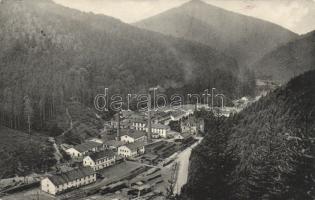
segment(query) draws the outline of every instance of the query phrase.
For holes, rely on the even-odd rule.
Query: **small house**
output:
[[[83,166],[87,167],[91,167],[92,169],[96,171],[110,166],[115,164],[116,158],[116,156],[114,152],[110,150],[104,150],[104,151],[93,153],[87,156],[83,159]]]
[[[132,143],[126,144],[118,148],[118,155],[128,158],[133,157],[137,157],[135,156],[141,155],[145,153],[145,146],[143,142],[135,142],[137,143]]]

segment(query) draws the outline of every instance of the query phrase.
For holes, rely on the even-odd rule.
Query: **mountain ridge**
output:
[[[214,6],[201,1],[190,1],[178,7],[171,9],[152,17],[151,17],[132,24],[138,27],[177,37],[199,42],[208,45],[237,59],[241,67],[244,65],[248,66],[249,65],[257,60],[266,53],[280,45],[285,43],[297,37],[298,35],[278,25],[256,18],[243,15]],[[198,24],[194,26],[194,21],[200,24],[200,20],[209,27],[203,28],[204,33],[198,32]],[[191,32],[199,33],[197,35],[191,34]],[[185,22],[182,18],[186,18]]]
[[[280,46],[267,54],[251,66],[251,70],[252,68],[260,78],[272,79],[282,83],[284,83],[288,81],[292,78],[305,72],[311,70],[315,68],[315,57],[314,59],[315,51],[315,30],[303,35],[298,38],[286,44]]]

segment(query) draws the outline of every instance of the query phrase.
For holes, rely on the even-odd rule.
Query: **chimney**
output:
[[[118,118],[117,131],[116,141],[120,141],[120,112],[118,112]]]
[[[147,138],[149,143],[152,142],[152,136],[151,138],[152,134],[151,118],[151,96],[149,95],[148,110],[148,131]]]

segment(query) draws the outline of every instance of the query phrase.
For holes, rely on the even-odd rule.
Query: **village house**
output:
[[[174,138],[175,141],[184,141],[193,140],[193,137],[190,133],[186,132],[184,133],[175,135]]]
[[[83,159],[83,166],[88,167],[88,166],[92,168],[92,169],[96,171],[110,166],[115,164],[116,158],[116,156],[114,152],[110,150],[106,150],[104,151],[98,152],[91,154],[87,156]]]
[[[145,153],[145,147],[143,142],[136,142],[134,143],[129,143],[122,146],[118,148],[118,155],[128,158],[133,157],[137,157],[135,156],[141,155]]]
[[[105,148],[110,150],[117,151],[118,149],[118,147],[122,146],[126,143],[122,141],[112,140],[107,140],[109,141],[105,141],[104,144]]]
[[[145,131],[147,122],[145,119],[135,119],[132,123],[133,128],[140,131]]]
[[[128,129],[132,127],[132,123],[130,119],[121,119],[120,124],[120,128]],[[118,125],[118,120],[115,118],[114,118],[110,121],[110,125],[112,129],[117,129]]]
[[[58,174],[51,175],[41,180],[41,190],[45,192],[50,194],[55,195],[74,189],[90,184],[96,182],[96,173],[92,170],[93,169],[89,167],[87,168],[81,168]]]
[[[168,138],[175,138],[173,139],[178,138],[179,138],[181,134],[179,132],[173,131],[169,131],[167,135]]]
[[[170,121],[172,121],[171,116],[172,115],[168,112],[156,112],[153,117],[152,120],[152,121],[154,124],[158,124],[169,125]]]
[[[189,115],[189,112],[187,112],[180,110],[175,110],[177,111],[172,111],[170,116],[172,121],[178,121],[185,117]]]
[[[152,124],[151,126],[152,136],[153,138],[157,137],[154,135],[158,135],[158,137],[165,138],[167,138],[167,134],[170,130],[170,127],[166,125],[160,124]],[[146,132],[148,132],[148,128],[146,128]]]
[[[88,141],[70,148],[66,150],[66,153],[72,157],[74,159],[82,158],[84,156],[91,152],[96,152],[104,150],[104,145],[101,143],[93,141]]]
[[[141,142],[139,141],[143,142],[146,142],[147,140],[146,132],[142,131],[135,130],[129,129],[130,130],[126,129],[128,130],[124,129],[126,130],[121,130],[121,138],[120,138],[122,142],[128,143]]]
[[[118,116],[120,115],[120,128],[125,129],[136,128],[135,125],[140,131],[141,127],[138,123],[137,125],[134,123],[139,122],[145,120],[145,116],[143,114],[134,112],[135,111],[121,111],[121,112],[119,115],[117,112],[114,116],[110,121],[110,125],[111,127],[116,129],[118,126]]]
[[[186,119],[181,121],[181,130],[183,133],[187,132],[194,135],[198,134],[200,132],[204,132],[204,125],[205,127],[204,121],[203,119],[194,117],[195,116],[191,116]]]

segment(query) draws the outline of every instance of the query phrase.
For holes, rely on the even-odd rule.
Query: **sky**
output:
[[[205,2],[222,8],[228,10],[246,15],[251,16],[272,22],[282,26],[290,30],[299,34],[304,34],[315,29],[315,0],[202,0]],[[117,18],[126,23],[132,23],[155,15],[182,4],[190,0],[54,0],[55,2],[65,6],[77,9],[82,11],[89,12],[111,16]]]

